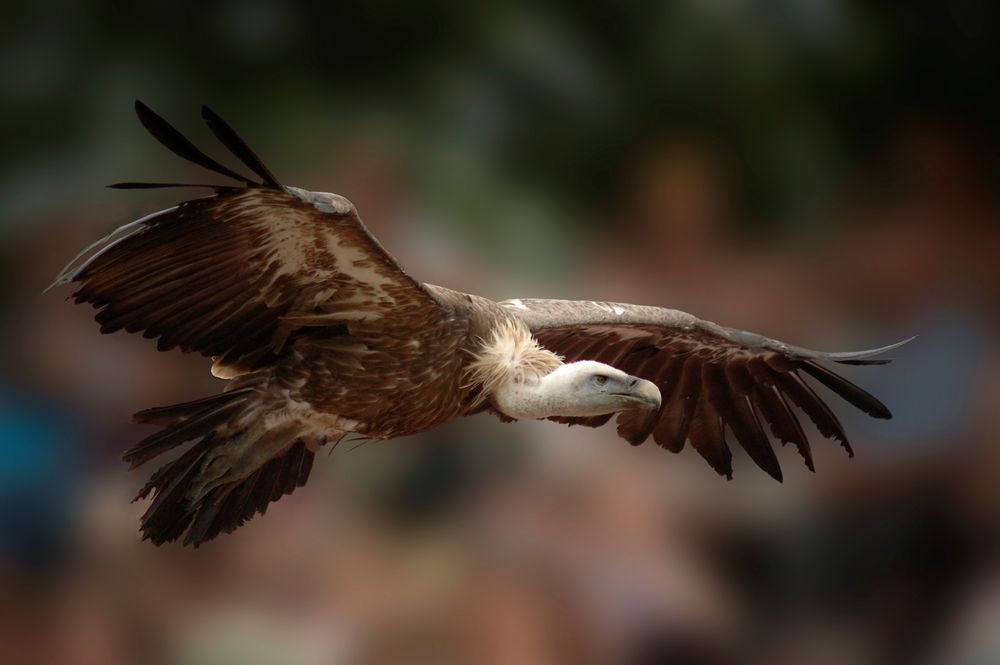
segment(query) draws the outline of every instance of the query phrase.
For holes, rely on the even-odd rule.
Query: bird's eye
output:
[[[603,385],[607,382],[608,378],[606,375],[596,375],[594,378],[594,382],[598,385]]]

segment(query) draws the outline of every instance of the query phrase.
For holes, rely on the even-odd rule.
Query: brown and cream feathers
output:
[[[797,414],[804,413],[825,437],[837,439],[850,452],[845,430],[815,389],[817,383],[874,417],[889,418],[889,411],[878,400],[820,363],[878,364],[869,358],[893,347],[857,353],[822,354],[700,320],[676,310],[611,303],[534,300],[494,301],[413,280],[366,229],[353,205],[342,197],[282,185],[228,124],[205,107],[203,117],[214,134],[257,179],[246,177],[205,154],[139,101],[135,111],[148,131],[174,153],[238,184],[221,185],[121,183],[118,188],[207,186],[210,195],[184,202],[124,226],[80,253],[57,278],[54,285],[77,284],[74,300],[94,305],[102,333],[123,329],[156,340],[160,351],[175,348],[212,357],[212,373],[231,381],[222,394],[136,413],[134,421],[163,427],[124,454],[133,468],[180,446],[184,453],[155,472],[139,495],[154,498],[142,521],[143,535],[158,544],[180,538],[194,546],[237,527],[307,480],[317,448],[351,433],[370,438],[402,437],[480,410],[500,412],[490,398],[501,386],[542,378],[568,362],[596,361],[657,385],[663,400],[655,410],[628,409],[589,418],[551,417],[562,422],[599,426],[617,415],[618,434],[635,445],[651,437],[660,446],[677,453],[688,441],[720,474],[732,476],[731,445],[739,445],[771,476],[782,479],[771,439],[793,444],[812,469],[810,446]]]

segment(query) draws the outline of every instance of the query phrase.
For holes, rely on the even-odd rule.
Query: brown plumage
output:
[[[659,446],[678,453],[688,440],[718,473],[732,477],[730,444],[738,443],[765,472],[782,479],[770,438],[793,444],[812,470],[810,447],[795,410],[805,413],[825,437],[836,438],[851,452],[843,427],[810,384],[814,381],[874,417],[889,418],[889,412],[878,400],[818,363],[822,361],[875,364],[869,357],[893,347],[849,354],[822,354],[700,320],[675,310],[610,303],[533,300],[494,301],[413,280],[367,231],[352,204],[342,197],[284,186],[221,118],[205,107],[202,115],[215,135],[260,181],[245,177],[204,154],[155,113],[137,101],[136,112],[149,133],[178,155],[240,184],[207,186],[214,192],[126,225],[82,252],[59,276],[54,285],[77,283],[74,299],[95,306],[102,333],[124,329],[156,340],[159,350],[178,348],[213,358],[212,373],[231,380],[223,394],[137,413],[133,420],[163,427],[123,455],[133,468],[180,446],[187,450],[154,473],[138,497],[154,496],[142,522],[143,535],[158,544],[180,538],[195,545],[232,530],[307,480],[317,448],[351,433],[371,438],[390,438],[415,433],[468,414],[489,410],[506,420],[538,417],[598,427],[617,415],[618,434],[636,446],[651,437]],[[120,183],[119,188],[175,186],[150,183]]]

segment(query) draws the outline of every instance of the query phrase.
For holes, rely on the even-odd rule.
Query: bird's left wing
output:
[[[347,326],[359,321],[376,326],[402,320],[423,323],[442,314],[440,304],[422,285],[407,275],[364,226],[352,204],[342,197],[282,186],[228,125],[206,107],[202,113],[213,132],[232,153],[260,178],[259,182],[240,175],[206,155],[139,101],[135,107],[141,123],[171,151],[211,171],[238,181],[238,186],[207,185],[214,194],[185,202],[121,227],[83,252],[58,277],[54,285],[77,283],[76,301],[93,303],[103,333],[123,329],[157,339],[160,350],[176,347],[214,357],[213,373],[229,378],[252,370],[280,351],[291,333],[304,326]],[[123,183],[117,187],[138,188],[175,185]]]
[[[809,443],[795,412],[795,406],[813,421],[823,436],[839,440],[849,454],[853,454],[841,423],[810,384],[812,379],[875,418],[891,418],[889,410],[873,396],[820,364],[825,361],[847,364],[881,364],[889,361],[871,358],[905,343],[859,352],[823,354],[751,333],[723,327],[676,310],[616,303],[531,299],[515,299],[500,303],[524,321],[541,344],[569,361],[597,360],[658,384],[663,401],[659,411],[625,411],[618,416],[618,434],[636,446],[652,436],[659,446],[678,453],[688,440],[718,473],[732,477],[730,442],[737,442],[761,468],[779,481],[783,475],[766,431],[782,442],[794,444],[810,469],[814,469]],[[612,416],[560,420],[574,424],[603,426]]]

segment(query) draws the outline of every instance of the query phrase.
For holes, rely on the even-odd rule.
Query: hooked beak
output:
[[[636,377],[630,377],[627,386],[627,392],[619,394],[622,396],[635,403],[635,407],[651,410],[656,410],[660,408],[661,402],[661,394],[657,386],[653,382]]]

